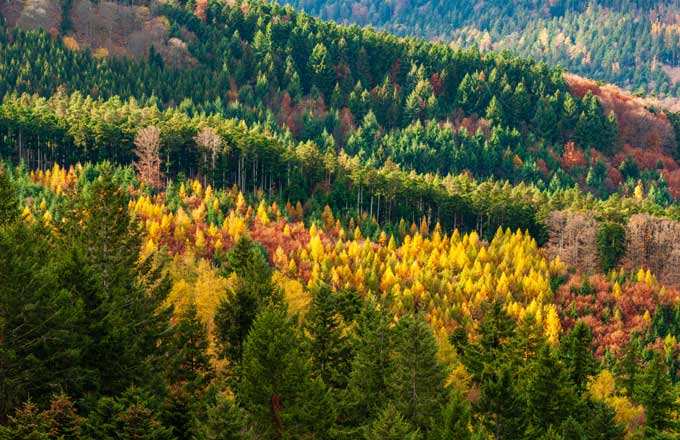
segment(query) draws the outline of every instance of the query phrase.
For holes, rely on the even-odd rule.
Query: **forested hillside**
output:
[[[518,56],[528,56],[542,60],[553,66],[562,66],[572,72],[619,85],[635,92],[654,93],[660,96],[678,96],[680,64],[678,46],[680,35],[677,18],[680,5],[677,1],[582,0],[532,1],[515,0],[511,1],[493,0],[478,2],[451,0],[426,1],[295,0],[285,2],[321,18],[348,24],[370,25],[403,36],[414,36],[447,42],[464,47],[475,45],[485,52],[507,50]]]
[[[0,27],[0,357],[0,439],[358,439],[666,439],[679,435],[678,389],[680,362],[680,177],[679,116],[661,103],[505,53],[483,52],[320,21],[290,8],[262,2],[227,3],[219,1],[59,2],[28,0],[0,6],[5,20]]]

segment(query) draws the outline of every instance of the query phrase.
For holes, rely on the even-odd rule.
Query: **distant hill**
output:
[[[541,0],[537,1],[517,0],[485,0],[479,1],[457,0],[291,0],[287,2],[316,16],[346,24],[371,25],[402,36],[414,36],[449,42],[459,46],[477,45],[481,50],[509,50],[516,55],[533,57],[547,62],[553,66],[561,65],[574,73],[613,83],[633,91],[650,92],[662,96],[678,96],[680,88],[678,69],[680,65],[680,32],[679,21],[680,2],[653,0]]]

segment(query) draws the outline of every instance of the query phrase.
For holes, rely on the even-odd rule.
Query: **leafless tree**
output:
[[[160,144],[160,129],[155,126],[149,126],[139,130],[135,138],[135,148],[134,152],[138,159],[134,165],[134,167],[137,172],[141,182],[153,188],[161,188],[163,184],[163,177],[161,173]]]
[[[210,158],[210,171],[214,172],[218,155],[222,151],[223,140],[216,130],[210,127],[204,127],[199,132],[194,139],[195,142],[202,154],[203,160],[203,169],[207,171],[208,169],[208,158]]]

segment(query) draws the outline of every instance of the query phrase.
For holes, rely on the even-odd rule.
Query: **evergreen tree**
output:
[[[412,426],[396,408],[392,403],[388,403],[387,407],[371,425],[365,437],[366,440],[416,440],[421,438],[419,431]]]
[[[315,373],[319,375],[327,385],[337,388],[345,388],[347,381],[347,377],[350,367],[351,356],[350,349],[343,327],[343,322],[337,302],[338,298],[332,294],[329,287],[323,285],[314,290],[313,299],[308,312],[305,317],[305,328],[309,341],[309,349]]]
[[[394,349],[393,354],[394,369],[390,382],[390,397],[397,410],[415,427],[424,432],[430,432],[435,425],[435,418],[445,403],[446,397],[444,388],[445,374],[444,370],[437,358],[437,344],[428,324],[418,317],[407,317],[401,319],[395,329]]]
[[[667,367],[664,362],[661,353],[655,352],[651,360],[647,362],[644,368],[637,378],[633,396],[639,402],[645,407],[647,424],[650,433],[660,432],[668,429],[676,427],[672,414],[677,407],[677,394],[673,388]]]
[[[199,424],[201,430],[197,438],[201,440],[239,440],[247,436],[244,433],[244,428],[246,423],[244,411],[239,407],[235,401],[225,398],[218,398],[215,404],[210,406],[207,411],[207,418]]]
[[[4,166],[0,163],[0,226],[8,224],[16,220],[19,214],[19,205],[16,193],[7,171]]]
[[[95,408],[89,415],[84,428],[86,438],[95,438],[103,440],[133,439],[146,440],[174,440],[172,428],[163,426],[160,420],[161,416],[157,404],[149,394],[138,388],[129,388],[118,398],[104,397],[99,400]]]
[[[373,299],[369,299],[358,316],[353,345],[354,358],[352,359],[347,391],[343,405],[343,410],[348,421],[347,426],[350,431],[362,426],[369,420],[377,416],[384,407],[389,395],[389,383],[393,372],[394,364],[391,356],[393,344],[393,331],[390,325],[391,320],[388,314]]]
[[[209,343],[206,326],[197,315],[196,305],[192,303],[187,309],[180,314],[172,336],[167,343],[166,377],[169,383],[185,382],[190,384],[192,388],[205,386],[206,382],[211,378],[213,368],[208,350]]]
[[[569,373],[564,367],[561,362],[547,345],[540,349],[527,381],[526,393],[527,401],[527,409],[531,417],[531,424],[530,431],[547,431],[549,427],[559,427],[563,421],[571,414],[574,409],[577,398],[575,390],[569,379]]]
[[[91,342],[84,354],[84,364],[96,371],[99,379],[94,386],[101,392],[108,395],[118,394],[136,382],[159,383],[162,367],[158,361],[161,355],[161,341],[167,333],[172,309],[164,304],[170,289],[170,280],[163,272],[163,267],[151,257],[142,260],[140,234],[128,212],[128,195],[114,179],[113,170],[109,164],[103,164],[99,169],[100,174],[86,191],[69,206],[69,210],[62,215],[68,220],[62,226],[62,237],[71,257],[64,271],[70,275],[67,281],[87,286],[80,293],[85,309],[85,334]],[[110,362],[114,353],[117,362]]]
[[[243,358],[242,378],[239,389],[243,405],[251,415],[254,429],[267,438],[281,438],[289,436],[295,437],[304,434],[306,426],[300,421],[305,418],[301,411],[309,384],[309,373],[305,356],[302,350],[300,337],[294,325],[286,315],[286,307],[268,306],[261,311],[254,323],[244,345]]]
[[[471,409],[469,404],[460,392],[456,391],[452,393],[447,405],[443,409],[441,418],[442,422],[436,426],[432,434],[432,438],[438,440],[454,439],[461,440],[467,440],[471,439],[471,434],[469,427],[471,420]]]
[[[280,297],[280,293],[271,278],[271,269],[263,253],[252,243],[248,237],[242,236],[227,257],[226,271],[236,273],[237,277],[236,283],[227,293],[226,297],[220,302],[215,315],[216,339],[220,357],[228,360],[232,369],[232,374],[238,375],[238,368],[241,362],[244,341],[259,310],[270,301],[277,302]]]
[[[592,342],[593,338],[591,330],[583,321],[579,321],[564,339],[560,346],[565,365],[571,379],[581,393],[584,391],[587,384],[588,378],[596,372],[596,362],[592,350]]]

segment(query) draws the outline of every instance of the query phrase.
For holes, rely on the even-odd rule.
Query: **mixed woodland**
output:
[[[680,115],[663,105],[511,53],[464,48],[322,21],[288,7],[264,2],[67,2],[60,4],[60,21],[51,28],[31,29],[7,14],[0,28],[0,415],[0,439],[673,439],[680,433],[680,203]],[[116,53],[83,31],[84,13],[107,8],[162,28],[159,39],[137,42],[140,54]]]

